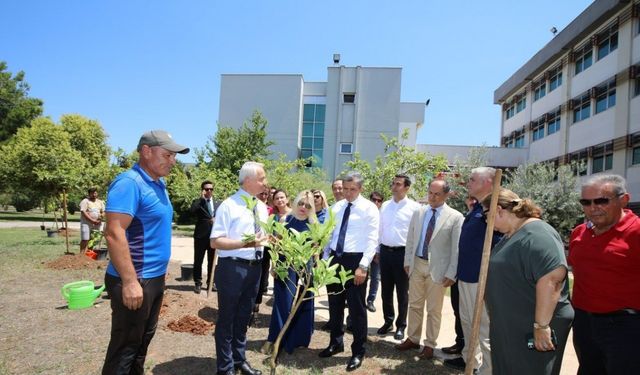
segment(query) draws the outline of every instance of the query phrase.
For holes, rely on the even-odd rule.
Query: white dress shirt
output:
[[[226,237],[227,238],[241,240],[243,235],[249,235],[255,233],[253,212],[249,210],[241,196],[254,198],[241,188],[236,193],[223,201],[218,208],[216,215],[216,219],[211,232],[210,238]],[[232,250],[217,251],[218,258],[233,257],[254,260],[256,248],[264,252],[263,247],[248,247]],[[268,218],[268,212],[265,204],[258,199],[257,210],[259,220],[266,222]],[[262,228],[259,232],[263,233]]]
[[[364,267],[368,267],[375,253],[378,244],[379,212],[375,204],[359,195],[352,203],[348,220],[346,234],[344,244],[344,253],[364,253],[359,264]],[[331,239],[329,243],[329,248],[335,251],[337,243],[344,212],[349,202],[345,198],[333,205],[331,209],[336,219],[336,225],[333,231]]]
[[[407,236],[410,223],[413,214],[421,205],[410,198],[406,197],[398,202],[396,202],[392,199],[383,203],[380,210],[380,218],[379,243],[391,247],[398,247],[406,245]]]

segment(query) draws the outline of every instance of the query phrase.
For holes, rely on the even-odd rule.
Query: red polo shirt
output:
[[[574,307],[588,312],[599,313],[605,313],[627,308],[640,310],[640,219],[632,211],[624,209],[625,216],[613,227],[606,232],[596,236],[593,230],[584,224],[577,226],[572,232],[570,241],[568,262],[573,268],[574,281],[572,302]]]

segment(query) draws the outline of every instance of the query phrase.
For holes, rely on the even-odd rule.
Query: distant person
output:
[[[572,232],[569,247],[569,263],[572,267],[574,279],[572,302],[575,309],[575,317],[573,325],[573,341],[579,364],[578,375],[615,374],[640,374],[640,283],[638,279],[640,271],[640,218],[626,207],[631,198],[628,192],[625,179],[618,175],[595,175],[582,185],[580,202],[588,222],[577,226]]]
[[[147,348],[155,333],[163,297],[167,267],[171,254],[171,238],[173,210],[163,177],[167,175],[176,162],[176,153],[185,154],[189,152],[189,148],[177,144],[166,131],[154,130],[143,134],[138,143],[139,160],[131,169],[118,175],[110,185],[106,210],[107,226],[104,234],[108,244],[110,260],[105,276],[105,286],[111,298],[112,320],[111,335],[102,374],[143,374]]]
[[[206,287],[208,291],[212,281],[211,279],[215,250],[210,245],[210,236],[212,227],[215,220],[215,213],[220,203],[219,201],[214,201],[213,196],[213,183],[208,180],[201,182],[201,196],[193,201],[190,210],[192,214],[196,216],[196,223],[194,231],[194,264],[193,269],[194,293],[199,294],[202,286],[202,265],[206,254],[207,258],[207,274]]]
[[[367,302],[366,307],[368,311],[373,313],[377,311],[374,303],[376,298],[379,287],[380,281],[380,273],[379,254],[376,254],[370,265],[369,280],[369,289],[366,301]],[[369,194],[369,198],[376,206],[379,210],[382,205],[384,198],[382,194],[376,191],[374,191]]]
[[[491,253],[487,279],[485,299],[491,322],[490,332],[493,375],[560,375],[562,359],[574,313],[569,300],[569,291],[567,278],[568,270],[562,239],[552,227],[540,219],[542,211],[531,199],[522,199],[510,190],[502,188],[499,193],[495,217],[495,229],[504,234],[502,241],[496,244]],[[491,194],[482,201],[485,213],[490,208],[491,199]],[[531,339],[535,350],[524,344],[523,337]]]
[[[329,207],[325,193],[321,190],[312,190],[314,198],[314,204],[316,211],[316,216],[319,223],[324,223],[325,220],[328,213],[328,209]]]
[[[260,375],[262,372],[251,367],[245,356],[247,341],[246,333],[259,287],[264,250],[262,245],[268,237],[260,227],[258,221],[267,222],[267,206],[260,200],[256,200],[256,196],[265,191],[267,180],[263,164],[251,161],[242,164],[239,174],[240,188],[236,193],[223,201],[219,207],[211,236],[212,247],[218,250],[218,262],[216,266],[215,281],[218,291],[218,316],[215,327],[216,363],[218,374],[231,375],[238,371],[245,375]],[[243,197],[252,201],[256,204],[253,211],[249,209]]]
[[[428,186],[428,205],[420,207],[412,216],[407,235],[407,248],[404,259],[404,269],[409,277],[409,310],[408,337],[402,344],[396,345],[396,349],[401,350],[416,349],[420,347],[425,311],[426,309],[426,338],[423,349],[419,355],[420,359],[432,359],[441,327],[442,309],[446,288],[454,283],[457,271],[458,245],[462,223],[464,218],[462,214],[446,204],[451,189],[448,181],[437,179],[431,181]]]
[[[343,180],[339,177],[333,181],[332,186],[332,191],[334,199],[334,203],[335,203],[343,199],[344,199],[343,188]]]
[[[88,243],[91,238],[91,231],[96,230],[100,232],[105,209],[105,204],[103,200],[98,199],[98,192],[96,187],[88,188],[87,197],[80,202],[80,225],[81,231],[80,253],[85,253],[88,249]]]

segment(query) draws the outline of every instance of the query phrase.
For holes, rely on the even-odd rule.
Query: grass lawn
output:
[[[45,220],[45,225],[49,226],[54,220],[54,214],[51,212],[47,213],[43,213],[43,210],[39,209],[33,209],[33,210],[22,212],[17,212],[14,210],[0,210],[0,221],[33,221],[37,222]],[[80,215],[78,211],[73,214],[68,214],[68,222],[80,222]],[[57,215],[59,223],[62,223],[62,212],[58,210]]]

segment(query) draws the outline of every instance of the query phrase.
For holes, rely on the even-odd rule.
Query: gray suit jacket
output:
[[[464,217],[460,212],[452,208],[445,203],[439,216],[438,216],[428,251],[429,267],[431,277],[435,283],[442,283],[446,277],[452,280],[456,280],[458,257],[458,244],[462,225]],[[404,262],[404,266],[409,268],[409,275],[413,272],[415,255],[421,239],[423,223],[427,212],[430,206],[424,205],[414,212],[408,230]]]

